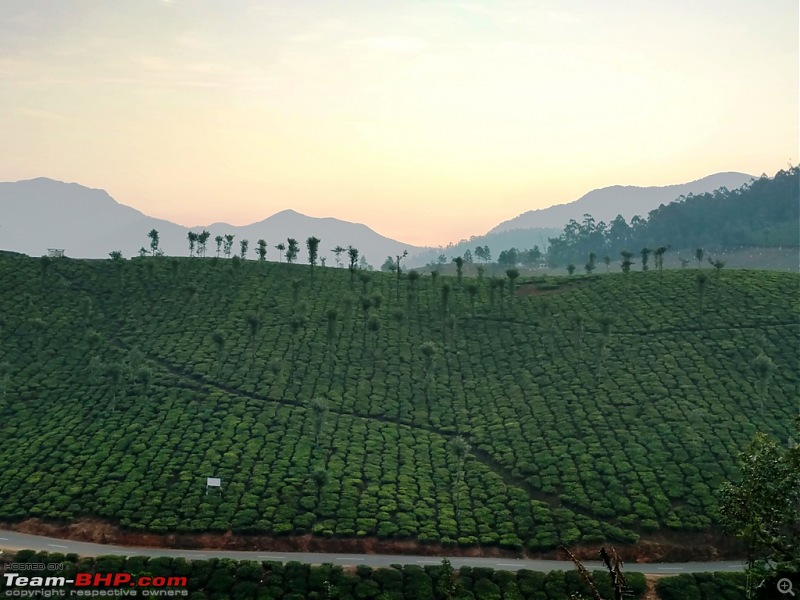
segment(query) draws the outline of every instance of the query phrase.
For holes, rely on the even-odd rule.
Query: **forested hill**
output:
[[[628,224],[621,215],[608,224],[602,221],[597,222],[587,214],[581,224],[572,219],[558,238],[551,238],[547,259],[553,265],[572,263],[583,264],[591,253],[616,258],[624,250],[638,254],[642,248],[669,247],[675,249],[698,248],[717,249],[750,246],[797,246],[800,238],[800,168],[794,167],[788,170],[781,170],[772,179],[764,176],[748,185],[732,190],[721,188],[711,193],[683,196],[650,212],[646,219],[636,216]]]

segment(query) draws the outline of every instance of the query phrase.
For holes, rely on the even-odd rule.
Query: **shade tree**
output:
[[[309,236],[306,241],[306,245],[308,253],[308,259],[312,269],[317,263],[320,239],[314,236]]]
[[[257,252],[258,260],[262,262],[266,261],[267,249],[267,242],[262,238],[257,241]]]

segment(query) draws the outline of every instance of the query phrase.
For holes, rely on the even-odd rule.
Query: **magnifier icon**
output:
[[[791,580],[787,578],[781,578],[777,583],[777,587],[778,591],[782,594],[788,594],[795,598],[796,595],[793,590],[793,585]]]

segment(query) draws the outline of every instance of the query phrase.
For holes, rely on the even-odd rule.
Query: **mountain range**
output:
[[[721,172],[688,183],[660,186],[641,187],[616,185],[593,190],[576,200],[569,203],[554,205],[544,209],[531,210],[499,224],[487,233],[493,234],[516,229],[547,228],[562,228],[572,219],[580,221],[584,213],[589,213],[598,221],[609,222],[621,214],[628,221],[635,215],[646,217],[649,212],[662,204],[667,204],[682,195],[697,194],[714,191],[720,188],[736,189],[754,179],[752,175],[736,172]]]
[[[206,229],[212,233],[208,254],[215,253],[213,239],[216,235],[235,234],[234,249],[238,251],[238,240],[249,239],[252,258],[257,239],[265,238],[269,245],[267,259],[277,259],[276,243],[294,236],[301,246],[300,260],[305,258],[305,238],[314,235],[321,239],[320,256],[327,256],[329,265],[335,263],[330,251],[336,246],[355,245],[373,266],[379,267],[387,255],[395,255],[408,250],[408,266],[419,266],[443,253],[451,257],[477,245],[489,245],[495,258],[506,247],[531,247],[542,244],[571,219],[580,220],[584,213],[590,213],[598,220],[612,220],[618,213],[629,219],[636,214],[646,216],[649,211],[682,195],[698,194],[723,187],[736,188],[750,181],[753,177],[744,173],[717,173],[687,184],[653,187],[613,186],[592,191],[575,201],[542,209],[529,211],[493,227],[487,234],[438,248],[421,248],[383,236],[363,224],[328,218],[309,217],[292,210],[283,210],[261,221],[243,226],[220,223],[190,228],[150,216],[114,200],[106,191],[44,178],[0,183],[0,248],[35,256],[44,254],[48,248],[63,248],[68,256],[79,258],[106,258],[111,250],[120,250],[126,258],[135,255],[142,246],[149,247],[148,231],[155,229],[159,232],[161,249],[168,255],[188,255],[187,232]]]
[[[389,254],[419,251],[417,247],[402,243],[380,235],[365,225],[332,218],[317,218],[304,215],[292,210],[284,210],[258,222],[243,226],[219,223],[191,228],[148,216],[137,210],[119,203],[104,191],[45,178],[0,183],[0,248],[36,256],[44,254],[48,248],[63,248],[67,256],[78,258],[106,258],[111,250],[120,250],[125,257],[134,256],[142,246],[149,248],[148,232],[153,228],[159,232],[160,246],[166,255],[189,255],[187,233],[191,230],[199,233],[205,227],[211,234],[207,255],[216,253],[214,240],[215,235],[235,234],[234,251],[238,253],[240,239],[248,239],[250,244],[249,256],[253,258],[257,239],[264,238],[269,244],[267,259],[277,260],[278,252],[274,246],[290,237],[297,238],[301,248],[300,258],[305,258],[305,239],[313,235],[321,239],[320,256],[328,257],[329,265],[335,262],[330,252],[336,245],[353,245],[373,263]]]

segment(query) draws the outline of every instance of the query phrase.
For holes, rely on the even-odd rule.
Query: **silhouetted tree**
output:
[[[464,259],[458,255],[457,257],[453,258],[453,261],[456,265],[457,284],[460,289],[462,283],[463,271]]]
[[[596,266],[596,257],[595,253],[590,253],[588,261],[585,265],[585,270],[587,274],[591,274],[595,270]]]
[[[609,272],[610,268],[611,261],[611,257],[607,255],[605,256],[604,256],[603,260],[605,264],[607,269],[607,273]]]
[[[627,274],[630,272],[633,262],[631,259],[633,255],[630,251],[624,250],[620,252],[623,259],[621,262],[621,269],[623,273]]]
[[[189,246],[189,257],[193,257],[196,244],[198,236],[196,232],[190,231],[187,233],[187,237]]]
[[[231,257],[231,255],[233,246],[233,242],[236,236],[232,234],[226,234],[224,237],[224,253],[227,259]]]
[[[352,246],[348,246],[347,251],[349,259],[349,263],[350,281],[351,285],[353,285],[356,268],[357,262],[358,264],[359,253],[358,249]]]
[[[702,263],[705,252],[703,248],[699,247],[695,249],[695,257],[698,263],[698,269],[702,268]]]
[[[652,249],[645,247],[640,251],[641,259],[642,271],[648,271],[648,263],[649,257],[652,252]]]
[[[721,271],[725,265],[725,261],[719,260],[713,260],[709,257],[708,261],[711,266],[715,269],[715,277],[718,281],[721,275]]]
[[[293,238],[287,238],[287,244],[286,255],[287,263],[293,263],[296,259],[299,252],[299,246],[297,240]]]
[[[218,235],[214,238],[216,245],[216,257],[219,258],[221,251],[222,245],[224,240],[223,236],[219,235]]]
[[[312,268],[317,265],[318,252],[320,241],[320,239],[314,236],[312,236],[307,238],[306,243],[308,254],[309,263]]]
[[[153,256],[155,256],[159,248],[159,234],[157,230],[153,228],[148,234],[150,241],[150,248]]]
[[[200,234],[197,235],[197,242],[199,246],[198,252],[202,257],[206,257],[207,244],[211,234],[207,230],[203,230]]]
[[[337,245],[332,251],[335,255],[335,262],[337,267],[341,267],[343,266],[340,258],[341,254],[345,253],[347,250],[340,245]]]
[[[240,259],[245,260],[249,245],[249,241],[247,239],[244,239],[240,240]]]
[[[574,274],[576,268],[575,265],[570,263],[567,267],[568,274],[571,276]]]
[[[665,246],[661,246],[654,250],[655,263],[656,267],[659,271],[660,276],[664,275],[663,274],[663,258],[668,249],[669,248]]]
[[[285,251],[286,249],[286,245],[282,243],[280,243],[275,246],[279,253],[279,262],[282,262],[284,249]]]
[[[510,268],[505,271],[507,277],[509,281],[509,288],[510,296],[514,297],[513,296],[515,292],[515,281],[520,275],[519,271],[515,268]]]
[[[399,301],[400,295],[400,286],[402,270],[401,264],[401,260],[407,256],[407,250],[404,250],[402,254],[396,255],[396,268],[395,272],[396,278],[396,301],[400,302]]]
[[[263,262],[266,260],[267,250],[267,242],[262,238],[257,241],[257,254],[259,261]]]

